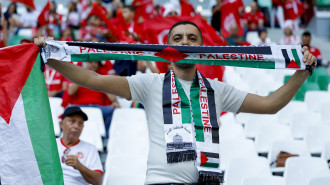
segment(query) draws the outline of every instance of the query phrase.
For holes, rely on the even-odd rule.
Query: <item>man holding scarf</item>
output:
[[[220,184],[223,179],[219,166],[219,141],[217,120],[222,111],[255,113],[264,114],[274,114],[286,105],[294,96],[308,76],[310,71],[305,70],[297,71],[286,84],[273,93],[265,97],[240,91],[227,84],[218,81],[206,79],[196,69],[196,65],[174,63],[173,67],[167,74],[147,74],[129,77],[109,76],[103,76],[71,64],[70,63],[48,59],[48,65],[57,70],[70,80],[82,86],[123,97],[127,99],[141,102],[144,106],[147,114],[150,140],[150,149],[148,157],[148,166],[146,184],[192,184],[207,185]],[[202,33],[194,23],[185,21],[174,24],[168,35],[168,44],[175,45],[186,45],[199,46],[203,44]],[[315,65],[317,59],[308,52],[307,48],[303,48],[305,65]],[[35,39],[36,45],[45,46],[44,38]]]

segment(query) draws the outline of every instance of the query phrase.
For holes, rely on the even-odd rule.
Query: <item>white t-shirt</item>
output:
[[[96,149],[93,145],[86,142],[80,140],[78,143],[70,147],[70,151],[69,151],[68,155],[73,155],[77,156],[80,162],[81,163],[89,169],[92,170],[101,172],[103,175],[103,170],[100,158],[98,153]],[[60,158],[62,170],[63,170],[64,184],[67,185],[88,185],[88,184],[83,177],[79,171],[70,166],[67,166],[63,161],[62,163],[62,158],[64,154],[64,152],[67,148],[60,138],[57,138],[56,140]]]
[[[20,21],[23,25],[23,27],[31,27],[29,26],[35,27],[37,26],[37,22],[40,12],[36,10],[35,10],[31,12],[25,11],[25,12],[21,14],[20,19]]]
[[[150,147],[149,151],[148,160],[147,175],[145,184],[170,183],[196,183],[198,180],[198,172],[193,161],[174,163],[168,164],[166,157],[166,145],[164,133],[164,123],[162,105],[162,93],[164,74],[142,74],[127,78],[129,85],[133,102],[134,100],[142,103],[145,109],[147,116],[149,132]],[[212,88],[214,89],[215,93],[216,113],[218,119],[222,111],[237,112],[245,98],[247,93],[236,89],[229,85],[218,81],[208,79]],[[192,82],[180,80],[188,98],[190,98],[190,94],[189,90]]]

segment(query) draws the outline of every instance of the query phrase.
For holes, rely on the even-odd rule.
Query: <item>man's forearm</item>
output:
[[[293,76],[289,79],[289,81],[276,91],[268,96],[267,95],[267,99],[272,107],[272,112],[275,113],[279,111],[281,109],[288,104],[295,95],[307,78],[309,74],[309,71],[305,70],[300,70],[295,72]]]
[[[102,176],[101,172],[93,171],[89,169],[83,165],[80,165],[82,166],[78,169],[81,174],[85,180],[89,183],[93,185],[100,185],[102,182]]]

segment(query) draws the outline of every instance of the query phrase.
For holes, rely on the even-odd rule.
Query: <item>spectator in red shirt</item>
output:
[[[306,31],[302,34],[301,41],[302,39],[302,43],[300,43],[304,46],[307,46],[309,48],[309,52],[317,58],[317,66],[321,66],[322,64],[322,56],[320,50],[318,48],[311,45],[310,46],[311,40],[311,33],[307,31]]]
[[[284,20],[287,21],[292,21],[293,25],[292,30],[298,29],[298,22],[299,18],[304,12],[304,10],[303,3],[297,0],[284,0],[282,3],[283,10],[284,14]]]
[[[244,14],[244,25],[247,29],[248,27],[248,31],[256,31],[264,27],[264,14],[260,11],[258,10],[258,6],[256,2],[254,1],[252,1],[250,5],[251,7],[251,12],[247,13]]]
[[[67,81],[64,76],[63,76],[58,72],[50,67],[45,65],[44,75],[48,94],[49,97],[62,97],[62,95],[67,86]]]
[[[87,21],[87,25],[81,28],[78,33],[77,38],[78,36],[78,40],[86,41],[90,41],[95,38],[95,37],[99,39],[99,41],[103,41],[108,32],[105,27],[102,26],[102,21],[99,17],[95,15],[92,15],[88,17]]]
[[[105,94],[98,91],[91,90],[80,86],[77,84],[71,83],[68,88],[68,93],[70,96],[70,104],[75,105],[77,105],[85,107],[95,107],[99,108],[102,112],[105,123],[107,136],[111,121],[113,112],[115,108],[119,108],[120,107],[116,99],[116,96],[109,94]],[[100,64],[100,62],[86,62],[83,67],[90,70],[95,72],[99,72]]]

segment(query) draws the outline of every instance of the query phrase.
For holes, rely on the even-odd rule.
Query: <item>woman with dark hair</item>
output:
[[[61,29],[60,31],[62,19],[62,15],[57,13],[56,5],[55,1],[50,1],[49,18],[49,24],[48,24],[49,26],[52,30],[60,35],[61,33]]]
[[[71,2],[68,2],[68,11],[66,19],[66,26],[68,26],[75,29],[79,29],[80,25],[80,17],[77,7],[77,3],[73,1],[69,1]],[[62,28],[62,30],[65,30],[65,28]]]
[[[12,4],[11,2],[7,9],[5,13],[4,12],[4,17],[6,20],[8,24],[7,25],[8,33],[10,38],[12,37],[14,33],[16,33],[18,27],[21,25],[19,15],[18,17],[17,10],[17,4],[13,2]]]

